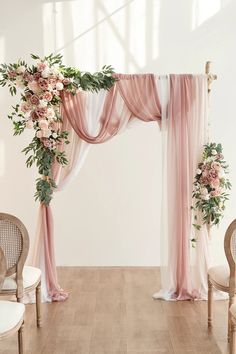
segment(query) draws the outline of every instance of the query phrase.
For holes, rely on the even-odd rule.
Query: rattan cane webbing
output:
[[[234,230],[234,231],[231,238],[231,246],[230,244],[232,256],[235,262],[236,262],[236,230]]]
[[[18,261],[22,251],[22,237],[21,232],[17,226],[10,221],[8,220],[0,220],[0,246],[3,250],[7,263],[7,269],[9,269],[18,263]]]

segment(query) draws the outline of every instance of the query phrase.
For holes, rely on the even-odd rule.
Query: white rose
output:
[[[63,83],[59,82],[56,84],[56,90],[60,91],[63,90],[64,86]]]
[[[15,82],[17,87],[23,89],[25,87],[24,82],[23,82],[21,77],[17,77]]]
[[[55,112],[53,108],[48,108],[47,113],[47,118],[50,119],[54,118],[55,116]]]
[[[46,68],[42,71],[41,76],[44,78],[48,78],[50,74],[50,69],[48,68]]]
[[[63,74],[59,73],[58,77],[60,79],[58,80],[63,80],[64,78]]]
[[[26,68],[23,66],[19,66],[16,71],[17,71],[18,74],[22,74],[25,72]]]
[[[217,155],[217,152],[214,148],[211,152],[212,155]]]
[[[43,132],[42,133],[43,137],[48,138],[49,138],[51,134],[51,130],[49,129],[45,129],[41,131]]]
[[[54,132],[52,135],[52,136],[55,140],[58,136],[58,134]]]
[[[203,189],[202,187],[200,191],[202,196],[204,196],[208,195],[208,191],[207,188],[203,187]]]
[[[196,172],[199,176],[202,172],[201,169],[198,168]]]
[[[46,100],[40,100],[39,102],[39,106],[40,108],[44,108],[47,107],[48,103]]]
[[[30,118],[31,112],[26,112],[24,115],[25,120],[28,121]]]
[[[210,199],[210,198],[209,194],[208,194],[203,197],[204,201],[205,199],[206,201]]]
[[[221,169],[218,173],[219,178],[225,178],[225,173],[223,169]]]
[[[26,128],[31,129],[32,129],[34,125],[32,120],[28,120],[26,123]]]

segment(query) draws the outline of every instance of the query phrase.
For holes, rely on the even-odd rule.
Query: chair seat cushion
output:
[[[230,270],[228,265],[222,265],[218,266],[214,266],[210,268],[209,267],[208,274],[209,274],[211,279],[216,282],[216,283],[225,287],[229,287],[229,282]]]
[[[231,305],[230,310],[231,313],[234,318],[236,319],[236,304],[232,304],[234,305]]]
[[[41,270],[38,268],[29,266],[25,266],[23,269],[23,274],[22,272],[23,278],[23,285],[24,289],[30,288],[32,286],[39,281],[41,274]],[[15,277],[16,279],[16,274],[14,274],[10,276],[5,278],[2,288],[2,290],[15,290],[17,287]]]
[[[0,335],[1,335],[9,331],[19,324],[24,314],[25,308],[25,306],[21,303],[14,302],[8,301],[0,301]]]

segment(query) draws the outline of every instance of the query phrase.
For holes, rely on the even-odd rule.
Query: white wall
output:
[[[65,64],[79,67],[83,70],[93,71],[99,69],[105,64],[112,64],[117,72],[133,73],[138,72],[171,73],[189,72],[194,73],[203,72],[206,60],[212,60],[219,80],[212,85],[211,115],[211,130],[213,139],[223,143],[225,155],[231,167],[231,179],[234,185],[224,220],[218,230],[213,231],[213,254],[215,263],[223,259],[223,249],[222,244],[224,231],[229,222],[236,217],[236,186],[234,182],[236,177],[235,134],[235,107],[236,92],[234,86],[236,75],[236,53],[235,46],[236,24],[235,18],[236,2],[232,0],[130,0],[83,0],[51,2],[39,0],[2,1],[1,8],[0,33],[0,62],[12,62],[20,57],[30,61],[29,53],[48,54],[56,50],[63,54]],[[161,153],[160,134],[156,124],[148,124],[131,130],[107,143],[93,147],[78,179],[65,191],[56,195],[53,204],[56,225],[55,236],[57,261],[59,265],[159,265],[161,173]],[[0,210],[18,215],[26,223],[33,241],[38,206],[33,199],[36,171],[26,169],[23,156],[19,151],[30,142],[30,132],[18,137],[12,137],[11,125],[6,116],[12,101],[6,89],[0,89]]]

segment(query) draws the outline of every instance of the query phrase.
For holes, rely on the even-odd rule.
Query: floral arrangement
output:
[[[202,219],[199,221],[197,215],[195,215],[195,223],[192,225],[199,231],[202,223],[207,224],[207,226],[218,225],[223,216],[225,208],[225,203],[228,199],[229,193],[228,195],[227,190],[231,189],[231,183],[227,177],[228,171],[228,167],[222,153],[222,144],[211,143],[204,145],[203,157],[203,161],[199,163],[194,182],[194,188],[193,193],[194,203],[192,210],[199,211]],[[196,242],[196,238],[194,238],[190,241]]]
[[[34,65],[28,66],[25,61],[20,60],[16,63],[12,64],[0,64],[0,86],[7,86],[12,96],[16,94],[19,89],[21,92],[20,103],[13,106],[13,110],[7,117],[12,121],[15,135],[23,133],[25,129],[33,129],[35,132],[32,142],[22,151],[28,156],[26,163],[27,167],[31,167],[35,162],[41,177],[36,180],[36,189],[35,198],[48,206],[52,198],[53,190],[56,186],[52,176],[52,166],[55,159],[60,165],[65,165],[68,163],[64,150],[59,148],[63,143],[68,144],[68,132],[61,129],[60,103],[62,90],[74,94],[79,90],[97,91],[101,89],[108,89],[113,86],[115,79],[113,75],[114,72],[112,66],[104,66],[101,72],[97,72],[93,74],[86,72],[82,72],[77,69],[69,67],[65,67],[62,63],[62,58],[61,54],[45,56],[42,60],[39,56],[31,54],[32,59],[36,61]]]

